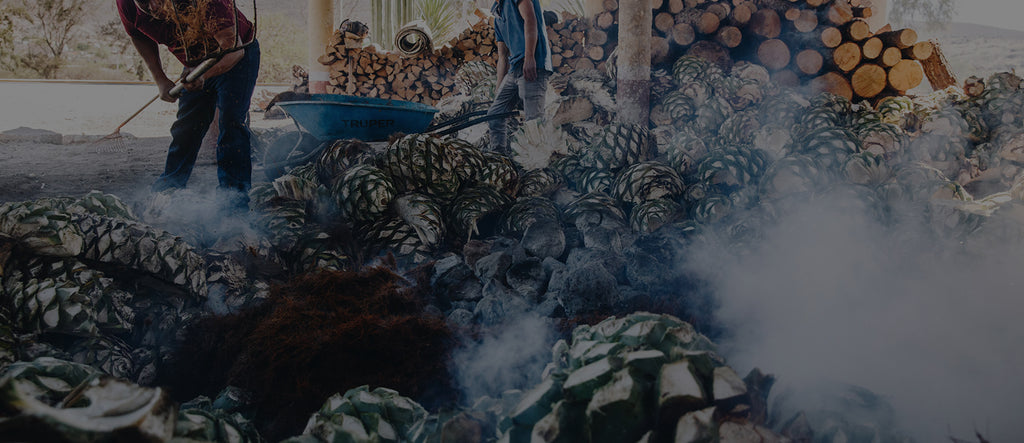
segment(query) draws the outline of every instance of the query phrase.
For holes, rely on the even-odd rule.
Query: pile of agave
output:
[[[580,72],[558,80],[561,102],[584,97],[598,109],[590,121],[566,121],[553,106],[550,119],[523,123],[515,136],[512,156],[481,150],[482,142],[409,134],[378,148],[347,139],[329,143],[317,159],[251,191],[253,210],[264,235],[245,244],[245,253],[276,264],[290,274],[359,267],[387,252],[409,266],[440,259],[466,275],[453,282],[435,268],[435,279],[469,288],[477,294],[438,306],[449,319],[487,325],[488,295],[507,284],[515,291],[499,291],[507,307],[526,297],[551,317],[584,313],[565,286],[582,259],[605,274],[620,291],[657,291],[621,259],[644,249],[652,263],[675,238],[719,231],[736,250],[756,245],[759,230],[802,201],[852,196],[883,224],[899,223],[910,207],[935,237],[979,249],[999,238],[1024,236],[1024,91],[1016,75],[996,73],[968,97],[955,88],[920,98],[892,97],[875,104],[853,103],[833,95],[808,96],[769,84],[767,71],[754,64],[738,64],[729,74],[698,58],[681,57],[670,72],[655,73],[651,126],[615,123],[610,82],[597,72]],[[133,209],[115,197],[93,192],[85,196],[0,204],[0,368],[7,369],[1,381],[0,430],[22,431],[39,427],[86,436],[152,431],[146,438],[257,442],[259,437],[244,417],[243,396],[228,390],[216,399],[197,398],[173,414],[163,393],[116,380],[149,385],[189,321],[209,310],[210,299],[231,290],[252,301],[265,285],[228,257],[202,251],[175,235],[143,223]],[[771,436],[757,400],[768,389],[753,376],[741,380],[690,325],[670,317],[639,314],[575,330],[572,343],[559,343],[542,383],[524,393],[511,392],[446,416],[431,415],[391,390],[361,388],[330,399],[295,441],[433,441],[456,432],[505,441],[661,441],[697,441],[729,435]],[[549,254],[522,253],[515,247],[534,226],[557,226],[562,243]],[[809,427],[839,438],[843,430],[804,424],[798,418],[773,431],[796,438]],[[123,420],[108,420],[107,427],[92,426],[89,417],[113,417],[106,402],[120,402]],[[473,83],[486,75],[465,75],[466,94],[488,94],[493,85]],[[519,269],[541,283],[514,284],[511,272]],[[482,260],[481,248],[510,256]],[[873,434],[884,442],[895,438],[879,429]]]

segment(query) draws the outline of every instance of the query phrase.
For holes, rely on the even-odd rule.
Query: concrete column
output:
[[[625,123],[634,123],[644,125],[648,124],[650,108],[651,42],[653,16],[649,0],[620,0],[619,5],[619,13],[618,54],[616,63],[617,81],[617,90],[616,99],[618,106],[618,120]]]
[[[309,39],[308,57],[309,63],[309,88],[311,93],[325,93],[329,80],[329,67],[319,63],[318,58],[326,53],[326,49],[334,32],[335,0],[308,0],[308,19],[307,23]]]
[[[872,0],[872,16],[867,19],[867,21],[872,32],[876,31],[884,26],[888,23],[888,6],[889,0]]]

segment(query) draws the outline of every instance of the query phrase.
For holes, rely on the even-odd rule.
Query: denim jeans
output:
[[[170,130],[172,139],[168,152],[164,171],[152,186],[154,192],[172,188],[184,188],[193,170],[202,141],[213,120],[216,110],[220,111],[218,123],[220,130],[217,141],[217,157],[219,187],[223,190],[247,193],[251,186],[252,173],[250,135],[248,124],[248,114],[260,64],[260,51],[258,42],[254,42],[245,49],[245,56],[229,71],[206,80],[203,89],[196,91],[185,91],[178,100],[177,118]]]
[[[510,70],[503,78],[502,82],[497,88],[494,99],[488,111],[488,115],[497,114],[514,110],[521,99],[523,103],[526,121],[538,118],[542,115],[550,72],[538,69],[536,81],[527,81],[523,75],[521,67],[517,67]],[[508,130],[507,119],[489,120],[489,150],[492,150],[505,153],[509,152]]]

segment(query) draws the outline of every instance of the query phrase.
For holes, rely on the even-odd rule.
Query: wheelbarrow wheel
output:
[[[268,180],[274,180],[285,174],[286,170],[288,166],[293,166],[288,163],[289,157],[296,151],[305,152],[315,148],[318,144],[317,140],[310,136],[304,136],[300,131],[291,131],[281,135],[271,142],[267,148],[263,158],[264,172]]]

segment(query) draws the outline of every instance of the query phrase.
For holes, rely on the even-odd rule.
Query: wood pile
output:
[[[652,0],[653,20],[651,43],[653,65],[668,65],[682,54],[698,55],[715,62],[727,70],[736,61],[747,61],[762,65],[770,71],[775,82],[787,86],[808,86],[819,91],[828,91],[847,98],[877,100],[886,96],[899,95],[920,85],[925,73],[921,62],[929,60],[937,64],[933,42],[918,41],[916,32],[910,29],[891,30],[888,26],[874,33],[865,20],[873,14],[869,0]],[[604,10],[593,19],[593,30],[587,35],[598,35],[609,42],[604,48],[605,53],[612,52],[617,31],[617,0],[604,0]],[[936,66],[934,70],[941,73],[942,67]]]
[[[396,51],[385,51],[374,45],[364,45],[365,35],[337,30],[326,52],[318,61],[330,67],[329,93],[396,99],[432,104],[456,92],[456,73],[462,64],[469,61],[480,60],[496,65],[497,53],[494,41],[493,18],[478,14],[481,18],[478,22],[442,47],[406,57]],[[605,60],[603,46],[596,44],[585,47],[587,22],[570,14],[566,14],[556,23],[548,24],[547,29],[552,49],[552,61],[556,71],[565,74],[575,69],[594,68],[596,63]]]
[[[873,33],[865,19],[873,15],[869,0],[651,0],[653,15],[651,43],[653,67],[669,67],[674,60],[684,54],[703,56],[728,70],[735,61],[748,61],[767,67],[775,83],[793,87],[806,86],[815,91],[825,91],[856,100],[864,99],[876,101],[887,96],[900,95],[920,85],[927,74],[936,89],[955,83],[933,41],[919,41],[913,29],[893,30],[888,26]],[[365,35],[338,30],[319,62],[330,66],[330,93],[399,99],[431,104],[457,92],[454,76],[464,61],[482,60],[495,65],[497,54],[494,42],[493,19],[478,11],[481,20],[441,48],[407,57],[363,42]],[[603,0],[604,10],[588,20],[564,13],[557,22],[547,24],[555,71],[564,74],[577,70],[610,68],[618,37],[618,0]]]

